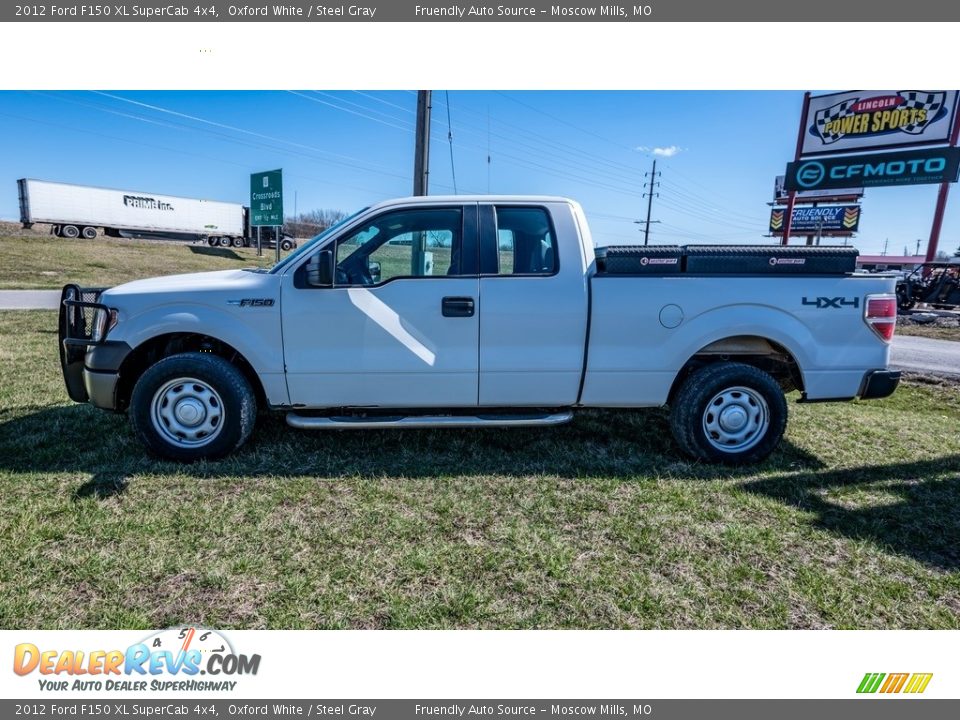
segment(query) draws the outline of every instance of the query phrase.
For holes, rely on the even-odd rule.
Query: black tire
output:
[[[79,237],[80,231],[78,227],[74,225],[65,225],[61,227],[60,232],[61,236],[70,239],[75,239]]]
[[[207,244],[212,247],[213,247],[217,246],[218,242],[218,238],[214,237],[210,237],[208,238],[207,239]]]
[[[685,380],[671,403],[670,421],[672,433],[681,449],[695,459],[707,462],[740,465],[755,463],[765,459],[779,444],[786,428],[788,411],[785,397],[776,380],[766,372],[747,364],[731,362],[719,362],[699,369]],[[722,412],[709,412],[714,408],[721,408],[734,423],[742,418],[745,422],[742,428],[745,438],[739,444],[729,439],[734,433],[724,434]]]
[[[293,245],[292,241],[288,239],[281,240],[280,247],[282,251],[288,251],[292,249]]]
[[[249,383],[240,370],[221,357],[209,354],[191,352],[174,355],[161,360],[146,370],[134,386],[129,412],[132,429],[141,442],[153,453],[162,457],[183,462],[220,458],[239,448],[249,437],[254,427],[257,411],[255,395]],[[220,410],[216,426],[207,438],[174,440],[175,427],[161,417],[162,410],[171,407],[168,402],[160,403],[168,394],[178,397],[177,405],[195,400],[190,395],[196,387],[211,390],[216,400],[209,406]],[[173,408],[168,414],[179,412]],[[186,390],[177,390],[182,385]],[[196,401],[199,406],[205,403]]]
[[[225,247],[223,248],[229,247],[231,243],[230,238],[226,237],[220,237],[218,243],[220,247]]]
[[[233,247],[235,248],[239,248],[243,247],[243,239],[238,237],[234,237],[231,241]]]
[[[83,226],[81,233],[83,238],[89,240],[97,239],[98,232],[96,227],[88,226]]]

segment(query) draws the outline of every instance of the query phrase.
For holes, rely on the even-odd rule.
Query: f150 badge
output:
[[[814,299],[810,299],[805,296],[801,299],[804,306],[814,306],[819,309],[834,308],[840,309],[845,306],[855,308],[859,308],[859,298],[855,297],[850,299],[843,297],[818,297]]]
[[[238,300],[227,300],[228,304],[243,307],[272,307],[275,303],[274,299],[270,298],[245,298]]]

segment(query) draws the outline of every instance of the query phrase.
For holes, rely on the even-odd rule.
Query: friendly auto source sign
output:
[[[812,97],[809,102],[806,125],[804,129],[801,157],[812,155],[948,142],[957,106],[957,91],[902,90],[898,91],[855,91]]]
[[[791,226],[791,233],[804,234],[821,232],[826,233],[847,233],[857,231],[860,217],[860,207],[856,205],[845,206],[811,207],[794,207]],[[786,214],[785,208],[775,208],[771,211],[770,224],[770,232],[774,234],[783,234]]]
[[[863,155],[854,155],[797,161],[787,164],[785,183],[786,190],[813,190],[848,187],[858,185],[863,187],[930,184],[945,182],[956,182],[960,165],[960,148],[939,148]]]
[[[251,174],[250,211],[250,226],[283,226],[283,211],[282,170],[275,170]]]

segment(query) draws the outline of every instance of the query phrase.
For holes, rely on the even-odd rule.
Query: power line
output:
[[[332,156],[329,161],[366,171],[368,169],[354,163],[361,163],[368,166],[377,166],[377,164],[363,159],[332,152],[301,143],[276,137],[196,116],[145,103],[99,91],[90,91],[96,94],[159,112],[258,138],[272,142],[276,142],[323,155]],[[198,132],[210,132],[188,126],[181,126],[181,129],[188,129]],[[394,173],[374,170],[373,172],[379,172],[401,178],[406,176]],[[212,133],[235,142],[241,142],[235,138],[231,139],[219,133]],[[283,152],[272,146],[258,145],[274,151]],[[134,118],[149,122],[156,122],[146,118]]]

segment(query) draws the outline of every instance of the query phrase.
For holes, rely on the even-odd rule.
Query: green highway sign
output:
[[[251,174],[250,197],[250,226],[282,226],[284,221],[283,211],[282,170],[275,170]]]

